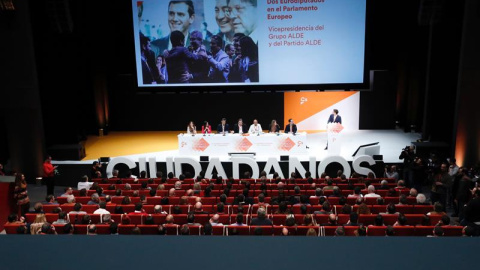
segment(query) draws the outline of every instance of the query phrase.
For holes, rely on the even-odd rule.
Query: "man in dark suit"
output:
[[[288,123],[285,128],[285,133],[291,133],[295,134],[297,131],[297,127],[293,120],[294,119],[290,119],[289,118]]]
[[[248,133],[248,129],[247,125],[244,124],[242,119],[240,118],[238,121],[238,123],[234,125],[234,133]]]
[[[338,115],[338,110],[336,109],[334,109],[332,114],[329,117],[327,124],[332,123],[337,123],[342,124],[342,119],[340,115]]]
[[[195,18],[195,12],[194,7],[192,1],[170,1],[168,11],[168,24],[171,32],[175,31],[179,31],[183,33],[185,37],[184,43],[187,48],[190,46],[189,29]],[[170,42],[170,33],[166,36],[151,42],[152,48],[156,56],[163,54],[164,50],[168,50],[172,49],[172,45]]]
[[[217,127],[217,133],[220,134],[224,134],[229,132],[229,126],[226,122],[226,118],[222,118],[221,122]]]
[[[342,124],[342,119],[340,115],[338,115],[339,111],[336,109],[334,109],[332,114],[329,117],[327,124],[333,123],[337,123]],[[329,149],[328,148],[328,140],[327,143],[325,150]]]

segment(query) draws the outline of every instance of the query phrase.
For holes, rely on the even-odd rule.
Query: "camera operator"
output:
[[[403,159],[404,160],[403,171],[403,179],[406,183],[408,187],[412,187],[413,183],[413,173],[412,169],[415,158],[414,147],[413,145],[411,146],[406,146],[402,151],[399,157],[399,159]]]

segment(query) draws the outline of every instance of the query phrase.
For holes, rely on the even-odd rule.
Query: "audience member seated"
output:
[[[251,226],[268,226],[273,225],[272,221],[266,217],[266,210],[263,208],[259,208],[257,211],[257,217],[252,219],[251,222]]]
[[[129,215],[149,215],[144,211],[143,207],[143,204],[140,202],[139,202],[135,204],[134,212],[129,213]]]
[[[384,214],[394,214],[398,215],[399,214],[396,210],[396,207],[394,203],[390,203],[386,208],[386,212],[381,213],[379,213],[383,215]]]
[[[335,235],[336,237],[345,236],[345,228],[342,226],[338,226],[335,231]]]
[[[426,197],[424,194],[420,193],[416,196],[416,204],[419,205],[429,205],[431,204],[427,202]]]
[[[60,224],[66,224],[70,222],[65,218],[67,217],[67,213],[62,211],[63,212],[58,213],[58,219],[52,223],[53,225]]]
[[[87,235],[97,235],[97,228],[95,224],[90,224],[87,228]]]
[[[345,224],[343,225],[348,226],[357,226],[362,225],[358,223],[358,214],[356,212],[352,212],[351,214],[350,212],[350,217],[348,222]]]
[[[328,219],[328,223],[324,223],[320,225],[323,226],[336,226],[338,225],[337,222],[338,219],[336,215],[334,214],[330,214]]]
[[[432,235],[428,235],[427,237],[440,237],[444,236],[444,232],[442,227],[440,226],[435,226],[432,232]]]
[[[89,177],[86,175],[85,175],[80,179],[82,180],[78,182],[77,186],[77,190],[81,190],[83,189],[88,190],[92,187],[93,183],[94,182],[89,182]]]
[[[75,203],[74,208],[73,206],[73,211],[70,211],[69,214],[88,214],[84,211],[82,211],[82,204],[80,203]]]
[[[155,205],[154,208],[154,214],[167,214],[167,212],[163,211],[162,205]]]
[[[219,214],[214,214],[210,220],[210,224],[213,226],[215,226],[224,225],[219,221],[220,217]]]
[[[244,215],[242,213],[238,213],[236,216],[236,222],[230,225],[235,226],[248,226],[248,225],[243,223]]]
[[[396,226],[407,226],[407,219],[405,215],[401,213],[398,216],[398,218],[396,222],[393,226],[395,227]]]
[[[110,212],[106,210],[106,208],[107,202],[103,201],[102,200],[99,204],[99,208],[93,212],[95,213],[93,214],[110,214]]]
[[[433,207],[434,207],[434,210],[426,214],[429,215],[446,215],[446,214],[443,210],[443,206],[440,202],[436,202]]]
[[[374,186],[373,185],[369,185],[367,189],[368,193],[368,194],[365,195],[365,198],[377,198],[382,197],[374,192],[376,191]]]
[[[92,193],[91,200],[86,204],[89,205],[98,205],[100,201],[99,195],[98,193],[94,193],[93,195]]]
[[[327,201],[325,201],[322,206],[322,210],[320,211],[315,211],[314,214],[318,214],[322,215],[327,214],[331,214],[331,207],[329,202]]]

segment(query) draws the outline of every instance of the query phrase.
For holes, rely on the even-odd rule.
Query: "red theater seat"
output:
[[[433,206],[431,205],[414,205],[413,212],[413,214],[427,214],[429,212],[433,211]]]
[[[212,235],[217,236],[221,236],[225,235],[225,228],[226,226],[221,225],[219,226],[212,226]]]
[[[415,236],[424,236],[433,235],[433,232],[434,226],[415,226]]]
[[[365,215],[361,214],[363,215],[359,215],[359,219],[358,221],[359,223],[365,225],[363,226],[373,225],[376,217],[376,215]]]
[[[158,225],[139,225],[137,226],[140,230],[142,235],[158,235]]]
[[[262,234],[262,235],[267,236],[272,236],[273,234],[273,226],[251,226],[250,229],[250,235],[255,235],[255,232],[256,228],[261,228]]]
[[[180,226],[178,225],[166,225],[164,226],[165,230],[165,234],[168,235],[178,235]]]
[[[17,228],[20,226],[26,226],[23,224],[7,224],[9,225],[4,225],[4,229],[7,235],[8,234],[17,234]]]
[[[130,235],[133,229],[137,225],[118,225],[118,233],[121,235]]]
[[[462,236],[463,234],[463,227],[461,226],[442,226],[442,228],[444,232],[444,236]]]
[[[398,218],[398,215],[394,214],[385,214],[383,215],[382,215],[384,222],[385,225],[393,225],[397,222]]]
[[[296,233],[297,236],[306,236],[307,233],[309,229],[313,228],[315,231],[317,236],[319,236],[320,227],[318,226],[297,226]]]
[[[189,228],[190,235],[202,235],[203,233],[202,226],[192,225],[190,225]]]
[[[372,225],[367,227],[367,235],[370,236],[385,236],[385,231],[387,227],[385,226],[374,226]]]
[[[395,236],[414,236],[415,234],[415,227],[413,226],[395,226],[394,228]]]
[[[235,234],[235,232],[235,231],[237,232],[236,234],[239,235],[249,235],[250,229],[250,227],[248,226],[226,226],[226,234],[230,236]]]

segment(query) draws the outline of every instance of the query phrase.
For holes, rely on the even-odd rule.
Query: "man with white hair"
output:
[[[381,181],[381,185],[379,189],[380,190],[388,190],[390,189],[388,185],[388,181],[387,180],[383,180]]]
[[[119,170],[113,170],[112,175],[113,176],[109,179],[117,179],[119,174]]]
[[[154,210],[154,214],[167,214],[167,212],[163,211],[163,209],[161,205],[155,205]]]
[[[417,202],[417,205],[431,205],[427,202],[426,201],[426,196],[424,194],[420,193],[419,193],[416,198]]]
[[[180,190],[182,187],[182,182],[180,181],[176,181],[174,185],[175,190]]]
[[[91,200],[86,204],[91,205],[98,205],[100,201],[98,193],[94,193],[93,195],[92,193]]]
[[[369,185],[367,189],[368,190],[368,194],[367,194],[363,197],[367,198],[371,197],[375,198],[379,198],[381,197],[380,195],[375,193],[375,191],[376,191],[374,186],[373,185]]]
[[[273,224],[271,220],[266,217],[266,210],[262,207],[257,210],[257,218],[253,218],[251,222],[251,226],[272,226]]]

